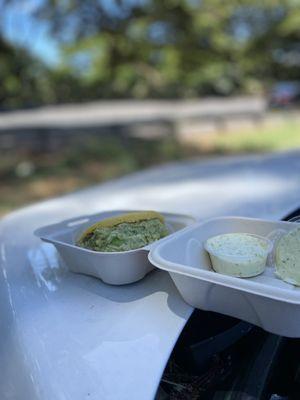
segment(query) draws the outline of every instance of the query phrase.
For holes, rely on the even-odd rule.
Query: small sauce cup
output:
[[[256,276],[264,272],[266,265],[268,256],[272,249],[273,245],[271,241],[267,238],[257,235],[245,233],[229,233],[225,234],[214,236],[206,240],[204,247],[209,254],[214,272],[237,277],[246,278]],[[230,247],[230,240],[234,241],[234,245]],[[239,246],[239,240],[240,242],[240,249]]]

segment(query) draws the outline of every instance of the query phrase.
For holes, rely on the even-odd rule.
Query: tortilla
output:
[[[298,227],[284,235],[280,238],[276,247],[275,260],[275,267],[276,275],[283,280],[287,282],[295,285],[300,286],[300,227]]]

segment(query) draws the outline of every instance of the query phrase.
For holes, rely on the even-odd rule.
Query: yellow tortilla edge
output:
[[[164,224],[164,217],[160,213],[153,211],[142,211],[140,212],[133,212],[119,215],[102,220],[94,224],[85,230],[80,237],[78,241],[80,241],[86,236],[93,232],[97,228],[109,228],[118,225],[122,223],[133,223],[146,220],[155,219],[159,219]]]

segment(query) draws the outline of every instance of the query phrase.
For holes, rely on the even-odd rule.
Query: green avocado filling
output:
[[[151,243],[168,235],[168,231],[166,227],[160,220],[155,218],[155,219],[139,221],[134,223],[124,223],[108,228],[101,227],[97,228],[78,242],[79,246],[96,251],[111,252],[118,252],[131,250],[143,247]]]

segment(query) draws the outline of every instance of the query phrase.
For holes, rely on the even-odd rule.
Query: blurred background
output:
[[[300,0],[244,0],[44,0],[0,0],[0,215],[34,201],[64,193],[162,163],[189,159],[222,156],[226,154],[276,151],[300,147]]]

